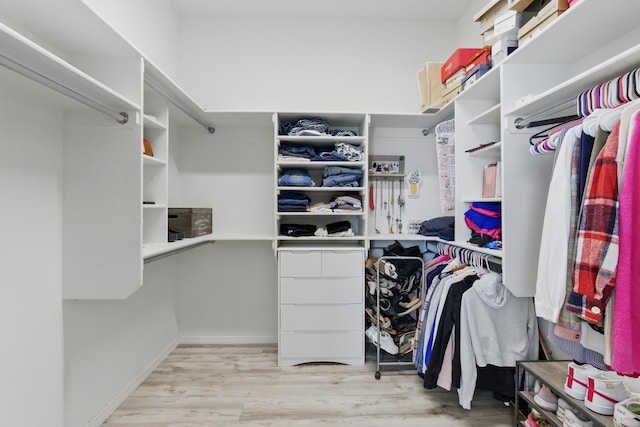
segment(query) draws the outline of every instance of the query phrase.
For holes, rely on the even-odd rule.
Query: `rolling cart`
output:
[[[419,279],[416,284],[418,286],[417,295],[419,303],[414,310],[420,310],[425,297],[424,276],[424,261],[421,257],[405,256],[381,256],[376,262],[376,314],[377,337],[376,350],[376,366],[375,379],[379,380],[381,376],[380,366],[407,366],[414,367],[413,361],[409,361],[401,360],[403,355],[398,355],[394,361],[381,361],[381,327],[380,323],[381,315],[380,302],[381,264],[390,262],[390,260],[399,261],[410,261],[419,262]],[[416,318],[416,325],[418,321]],[[408,277],[406,280],[410,280]]]

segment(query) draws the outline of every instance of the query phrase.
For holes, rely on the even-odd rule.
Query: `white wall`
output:
[[[237,111],[315,111],[402,112],[419,113],[419,105],[416,72],[427,61],[443,61],[455,48],[455,26],[440,22],[342,19],[315,19],[311,16],[295,19],[278,18],[196,17],[188,16],[180,20],[180,39],[179,84],[207,109]]]
[[[174,349],[178,342],[177,309],[177,286],[179,273],[179,264],[176,256],[145,264],[145,285],[128,299],[123,301],[64,301],[65,409],[65,427],[77,427],[89,425],[99,425],[138,384]]]
[[[131,43],[141,53],[169,76],[175,76],[177,72],[177,59],[179,53],[177,49],[178,31],[178,19],[173,9],[168,2],[155,0],[78,0],[83,2],[88,6],[117,32]]]
[[[473,21],[473,18],[490,0],[473,0],[460,17],[459,16],[457,23],[457,39],[458,47],[464,48],[483,47],[483,40],[480,31],[480,24]]]
[[[238,242],[219,242],[192,250],[180,255],[180,265],[179,314],[180,334],[184,342],[201,343],[277,343],[277,265],[270,241],[240,241]]]
[[[1,89],[0,106],[0,192],[2,196],[0,220],[4,224],[0,249],[0,334],[3,340],[0,355],[0,424],[7,426],[40,426],[63,427],[63,416],[62,263],[62,139],[61,114],[23,92],[12,96],[12,82],[25,83],[25,79],[15,76],[7,81],[7,70],[1,69],[0,74]]]

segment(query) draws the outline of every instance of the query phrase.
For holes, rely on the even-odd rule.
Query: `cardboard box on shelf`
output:
[[[448,58],[442,66],[441,75],[441,82],[445,83],[447,79],[460,70],[465,68],[466,64],[476,56],[482,49],[478,48],[459,48]]]
[[[492,68],[489,64],[482,64],[477,66],[469,72],[463,81],[462,86],[463,91],[471,86],[482,76]]]
[[[449,89],[442,95],[441,100],[442,105],[444,105],[454,99],[462,90],[462,82],[458,82],[460,83],[455,86],[454,86]]]
[[[521,29],[518,33],[518,45],[523,46],[535,37],[539,33],[561,15],[565,11],[558,11],[548,16],[544,21],[538,23],[532,28],[525,28]],[[523,33],[523,29],[527,31]]]
[[[426,63],[424,67],[419,70],[417,74],[419,89],[421,100],[421,111],[424,113],[434,113],[438,111],[443,104],[441,98],[444,93],[445,87],[441,81],[441,68],[444,63]]]
[[[518,47],[518,43],[517,34],[509,33],[499,38],[497,42],[492,45],[492,64],[494,67],[505,59],[511,53]]]
[[[519,13],[522,13],[530,4],[534,2],[534,0],[508,0],[508,8],[515,11]]]
[[[504,34],[516,32],[515,33],[519,30],[521,22],[521,14],[514,11],[507,11],[502,14],[496,17],[494,25],[493,34],[494,37],[499,37]]]
[[[526,34],[549,17],[553,15],[556,17],[569,8],[567,0],[551,0],[543,6],[539,8],[537,3],[534,3],[527,8],[524,15],[531,18],[522,21],[518,36]]]
[[[465,65],[465,70],[467,74],[479,65],[491,65],[491,45],[486,45],[488,46],[483,47],[481,51],[477,54],[478,55]]]
[[[460,85],[466,76],[466,69],[462,68],[447,79],[445,83],[445,92],[447,92],[452,88],[456,86]]]
[[[492,0],[487,4],[479,11],[473,16],[474,22],[480,23],[480,35],[491,29],[494,25],[495,17],[508,10],[508,0]]]

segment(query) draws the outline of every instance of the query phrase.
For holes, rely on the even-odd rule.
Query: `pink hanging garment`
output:
[[[640,251],[634,249],[640,238],[640,229],[633,221],[640,213],[640,113],[635,113],[631,122],[633,126],[628,142],[629,146],[625,160],[625,164],[619,202],[619,254],[616,290],[614,301],[612,323],[612,351],[611,366],[613,370],[625,375],[637,375],[640,371],[640,294],[640,284],[638,280],[640,273]]]

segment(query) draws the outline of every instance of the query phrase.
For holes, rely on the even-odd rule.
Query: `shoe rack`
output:
[[[554,426],[563,427],[563,422],[559,420],[554,412],[542,408],[534,401],[533,384],[533,380],[537,380],[541,383],[546,385],[555,395],[564,400],[573,408],[577,410],[593,422],[593,426],[598,426],[609,427],[614,425],[612,416],[607,416],[598,414],[592,411],[585,406],[583,401],[578,400],[568,395],[564,390],[564,383],[567,375],[568,361],[523,361],[517,363],[517,379],[525,377],[525,386],[521,388],[516,381],[515,426],[521,426],[522,417],[521,410],[521,400],[525,402],[530,408],[534,408],[548,421]],[[532,377],[532,381],[527,381],[527,377]],[[526,384],[531,384],[530,388]]]

